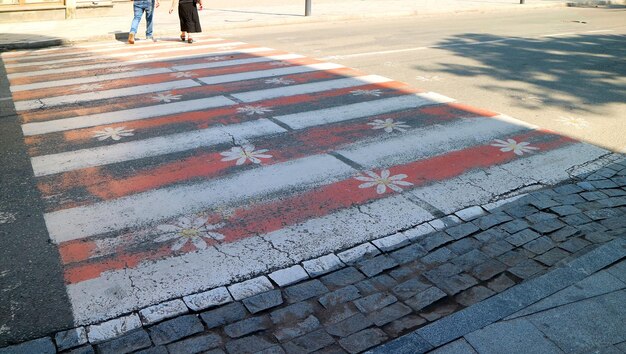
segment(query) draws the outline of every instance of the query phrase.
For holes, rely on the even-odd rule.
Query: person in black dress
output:
[[[180,38],[183,41],[187,40],[188,43],[194,43],[191,34],[202,32],[198,12],[196,5],[197,3],[202,10],[202,0],[172,0],[172,5],[169,11],[170,15],[172,13],[177,3],[178,3],[178,13],[180,22],[181,32]]]

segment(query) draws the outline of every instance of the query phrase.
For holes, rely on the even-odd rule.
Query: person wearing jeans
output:
[[[128,41],[129,44],[134,44],[135,40],[135,35],[137,32],[138,26],[142,17],[142,16],[145,11],[146,23],[146,39],[153,39],[153,17],[154,9],[159,7],[159,0],[134,0],[133,8],[134,10],[134,16],[129,34]]]

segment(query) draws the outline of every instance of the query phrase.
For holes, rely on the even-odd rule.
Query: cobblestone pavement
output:
[[[518,284],[531,284],[524,291],[530,305],[546,296],[533,298],[533,287],[549,295],[573,284],[559,283],[541,276],[556,269],[577,269],[584,273],[587,264],[596,267],[604,261],[606,267],[620,258],[609,259],[623,253],[623,241],[626,237],[626,159],[620,158],[607,167],[581,175],[565,184],[531,193],[495,204],[472,207],[412,229],[332,254],[238,284],[170,301],[101,324],[78,328],[14,346],[0,349],[0,353],[115,353],[136,351],[143,353],[311,353],[360,353],[415,330],[427,332],[447,318],[456,324],[455,313],[464,316],[465,309],[488,298],[498,299],[498,294]],[[597,257],[591,253],[599,246],[610,242],[604,249],[610,256]],[[625,276],[622,268],[612,268],[611,274],[623,280]],[[604,312],[601,316],[621,316],[616,312]],[[616,323],[620,318],[606,318],[607,323]],[[482,338],[477,334],[470,338],[477,342]],[[506,329],[490,327],[491,333]],[[461,340],[454,345],[466,345]]]

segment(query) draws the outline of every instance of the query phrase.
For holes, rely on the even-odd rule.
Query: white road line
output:
[[[151,55],[170,52],[183,51],[184,47],[178,46],[177,47],[154,49],[146,48],[150,50],[137,51],[131,52],[129,51],[121,53],[115,53],[106,55],[104,59],[120,58],[127,57],[134,57],[145,55]],[[78,57],[70,58],[54,60],[50,60],[35,62],[8,64],[5,65],[6,68],[13,68],[33,66],[43,65],[64,64],[79,61],[87,60],[90,58]],[[204,45],[194,46],[193,50],[224,47],[248,44],[243,42],[231,42],[229,43],[210,44]]]
[[[252,102],[275,98],[302,94],[319,92],[350,87],[379,83],[389,82],[394,80],[376,75],[368,75],[351,78],[345,78],[312,83],[289,86],[245,92],[234,94],[232,96],[244,102]]]
[[[131,227],[136,227],[186,213],[191,213],[237,203],[243,203],[252,198],[256,198],[306,185],[310,188],[317,185],[331,183],[338,178],[346,177],[355,171],[350,167],[329,155],[315,155],[288,162],[265,166],[216,180],[212,180],[190,185],[186,185],[154,190],[131,196],[92,205],[63,210],[45,214],[44,216],[51,239],[58,243]]]
[[[198,78],[199,80],[207,84],[217,84],[240,81],[255,79],[260,78],[278,76],[324,70],[331,70],[345,67],[342,65],[331,63],[320,63],[318,64],[313,64],[282,68],[239,73]]]
[[[232,137],[227,132],[235,129],[227,127],[213,127],[205,129],[116,144],[55,154],[32,157],[31,160],[34,172],[37,177],[73,170],[156,156],[224,143],[232,141]],[[249,138],[264,135],[284,132],[285,129],[265,119],[237,124],[234,134],[243,138]]]
[[[407,109],[420,107],[426,105],[453,102],[453,99],[430,92],[428,93],[407,95],[364,102],[335,107],[280,116],[273,117],[294,129],[299,129],[344,121]]]
[[[174,66],[171,68],[178,71],[185,71],[192,70],[213,68],[229,66],[240,65],[265,62],[277,60],[288,60],[304,58],[304,56],[296,54],[285,54],[281,55],[269,56],[263,57],[259,57],[246,59],[228,60],[216,62]]]
[[[586,31],[586,33],[601,33],[610,32],[614,32],[614,30],[606,29],[608,30],[594,30]]]
[[[176,114],[201,110],[223,106],[228,106],[236,103],[222,96],[211,97],[193,100],[156,105],[110,112],[87,115],[61,119],[42,122],[27,123],[22,125],[22,131],[25,136],[30,136],[70,130],[91,127],[101,125],[126,122],[173,114]],[[190,84],[195,82],[188,80]]]
[[[236,50],[230,50],[191,55],[187,53],[185,54],[163,56],[156,58],[127,60],[123,62],[117,62],[67,67],[15,73],[8,74],[7,77],[11,79],[26,77],[38,76],[52,74],[67,73],[79,71],[85,71],[101,69],[114,68],[146,63],[162,62],[184,58],[185,59],[193,59],[208,58],[216,56],[234,55],[241,54],[274,51],[274,49],[265,47],[256,47],[254,48],[247,48]]]
[[[123,97],[163,91],[200,86],[200,84],[192,80],[179,80],[167,82],[115,89],[61,96],[31,100],[19,101],[15,102],[16,111],[20,111],[38,109],[45,106],[48,107],[92,101],[117,97]]]
[[[33,84],[13,85],[10,88],[11,92],[41,89],[69,85],[73,85],[90,83],[102,81],[121,79],[166,73],[172,72],[172,70],[168,68],[157,68],[153,69],[141,70],[110,74],[90,76],[70,79],[32,83]]]
[[[547,34],[539,36],[542,37],[555,37],[566,36],[575,35],[579,33],[573,32],[565,32],[565,33]]]

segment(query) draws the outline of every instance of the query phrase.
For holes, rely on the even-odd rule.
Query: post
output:
[[[68,19],[75,19],[76,17],[76,0],[65,0],[65,18]]]
[[[525,0],[520,0],[520,4],[524,4],[525,2]]]
[[[311,1],[313,0],[305,0],[305,16],[310,16],[311,14]]]

